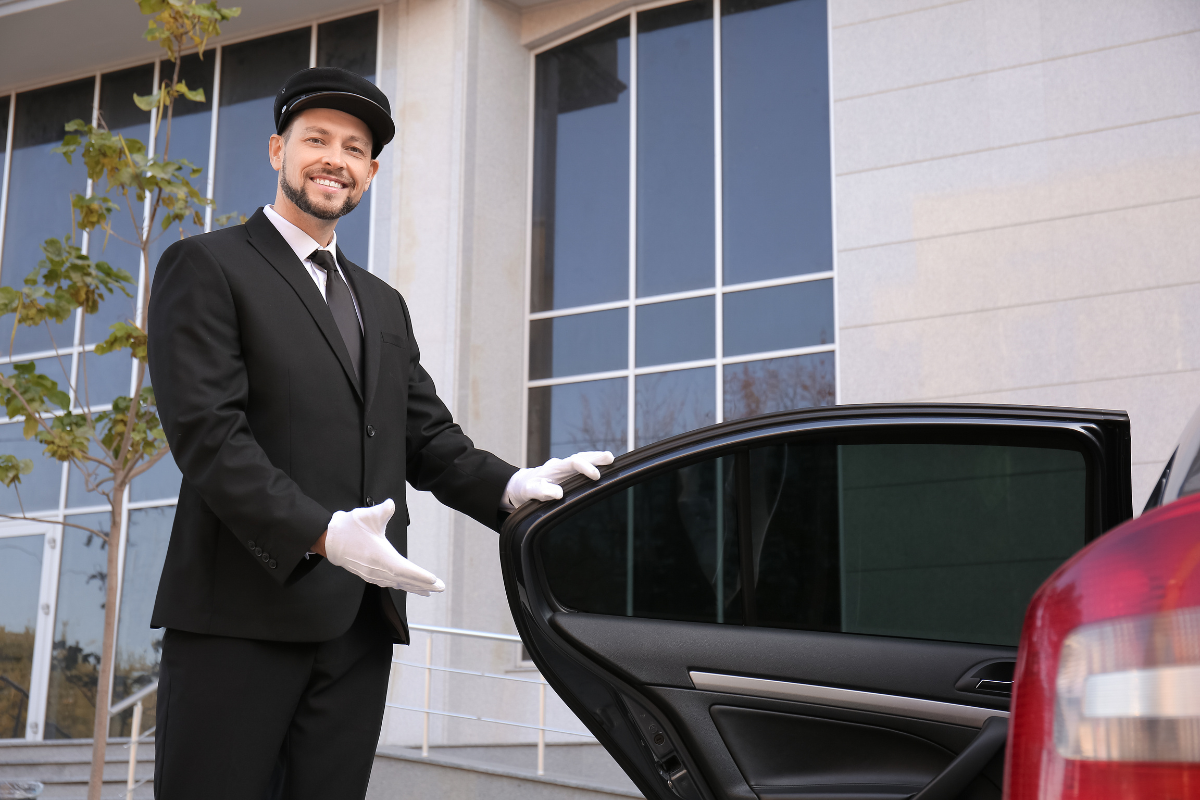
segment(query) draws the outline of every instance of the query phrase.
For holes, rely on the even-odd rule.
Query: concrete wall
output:
[[[1134,501],[1139,511],[1188,416],[1200,402],[1200,330],[1194,316],[1200,296],[1200,84],[1190,78],[1200,67],[1200,4],[1188,0],[970,0],[951,2],[831,2],[836,188],[841,402],[940,401],[1038,404],[1125,409],[1132,418]]]

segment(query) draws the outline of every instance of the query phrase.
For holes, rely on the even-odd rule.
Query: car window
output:
[[[1025,609],[1035,590],[1063,561],[1083,546],[1091,528],[1088,458],[1066,438],[919,428],[905,432],[812,435],[751,448],[733,448],[721,457],[661,471],[570,512],[539,535],[538,552],[551,595],[566,609],[591,613],[1016,646]]]
[[[750,530],[754,555],[756,617],[758,625],[1016,646],[1025,609],[1033,593],[1054,569],[1083,545],[1087,532],[1087,469],[1083,454],[1077,450],[989,443],[826,440],[802,441],[757,448],[750,452]]]
[[[539,552],[552,595],[569,609],[594,613],[713,623],[742,623],[742,608],[733,457],[708,460],[659,474],[582,509],[549,531],[540,541]]]

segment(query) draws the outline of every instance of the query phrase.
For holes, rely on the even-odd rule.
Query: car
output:
[[[1095,800],[1200,797],[1200,409],[1191,419],[1139,518],[1120,525],[1070,559],[1037,591],[1027,613],[1019,650],[1005,779],[1005,797],[1009,800]]]
[[[600,481],[574,479],[559,502],[526,504],[505,522],[499,543],[508,602],[525,646],[548,682],[649,799],[663,800],[952,800],[1000,800],[1003,790],[1010,702],[1024,614],[1037,588],[1079,551],[1132,516],[1129,419],[1123,412],[1056,408],[923,404],[843,406],[797,410],[711,426],[632,451],[602,470]]]

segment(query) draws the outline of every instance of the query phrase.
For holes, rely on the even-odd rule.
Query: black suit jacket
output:
[[[333,512],[393,499],[398,507],[386,535],[401,553],[407,553],[406,481],[491,528],[499,528],[502,491],[516,468],[473,445],[435,393],[434,383],[420,364],[408,308],[398,291],[336,254],[357,299],[364,329],[364,380],[361,390],[331,311],[302,263],[260,208],[246,224],[182,240],[166,249],[157,267],[149,309],[149,365],[164,431],[183,477],[174,525],[153,613],[151,625],[201,633],[280,641],[326,641],[350,628],[367,585],[359,578],[307,552],[326,528]],[[384,606],[401,642],[407,640],[403,591],[384,592]]]

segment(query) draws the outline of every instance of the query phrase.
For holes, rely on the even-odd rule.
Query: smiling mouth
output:
[[[339,180],[325,176],[315,176],[309,179],[317,185],[328,189],[339,190],[347,188],[347,184]]]

